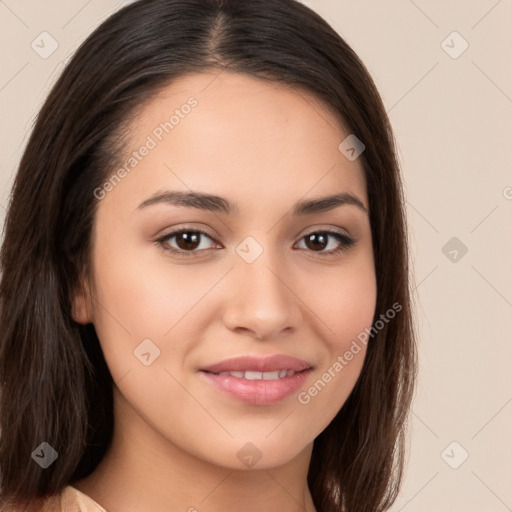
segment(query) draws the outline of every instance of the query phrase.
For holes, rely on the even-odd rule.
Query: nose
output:
[[[235,255],[235,268],[230,272],[227,297],[223,319],[225,327],[240,334],[246,334],[262,340],[278,337],[283,331],[295,331],[301,320],[300,298],[294,293],[293,277],[290,271],[286,271],[282,261],[271,255],[269,251],[264,251],[255,261],[249,263]]]

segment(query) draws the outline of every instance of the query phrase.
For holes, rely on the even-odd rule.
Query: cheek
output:
[[[317,316],[318,335],[323,341],[326,351],[321,364],[309,386],[305,387],[297,398],[302,407],[307,409],[306,417],[310,418],[315,417],[323,421],[322,428],[326,427],[345,402],[354,387],[361,372],[366,354],[368,337],[367,333],[371,328],[376,306],[377,289],[374,269],[373,256],[363,256],[353,260],[345,266],[341,266],[336,272],[318,276],[316,290],[323,292],[313,293],[311,288],[306,300],[312,311],[319,312]]]
[[[373,254],[366,247],[337,267],[315,272],[315,280],[308,280],[308,287],[303,287],[303,295],[307,304],[317,317],[317,324],[323,333],[322,337],[331,351],[331,355],[345,352],[350,346],[352,340],[371,326],[375,312],[377,291]]]
[[[215,326],[224,306],[236,304],[229,283],[237,284],[233,289],[244,290],[237,282],[223,280],[230,268],[230,264],[177,265],[167,260],[152,246],[142,250],[123,245],[123,237],[110,234],[102,239],[101,251],[95,254],[97,298],[94,323],[112,376],[126,400],[149,424],[190,452],[217,462],[225,460],[229,453],[229,463],[237,464],[236,455],[240,438],[253,439],[256,445],[280,461],[315,438],[332,420],[348,397],[356,382],[364,361],[365,346],[350,360],[337,358],[355,349],[350,346],[360,332],[371,325],[375,307],[376,289],[371,252],[347,258],[339,265],[327,266],[310,262],[291,267],[285,278],[292,292],[283,287],[283,293],[288,293],[293,306],[300,310],[297,338],[302,334],[314,342],[319,364],[315,377],[289,405],[289,410],[267,420],[246,415],[245,419],[233,408],[224,408],[220,400],[214,416],[206,412],[181,383],[190,384],[195,396],[201,397],[201,387],[194,388],[194,380],[187,381],[187,360],[209,327]],[[162,351],[150,366],[144,366],[133,353],[144,339],[151,339]],[[232,440],[219,426],[219,422],[236,435]],[[213,436],[216,442],[210,444],[209,437]],[[175,410],[184,412],[177,418]]]
[[[139,367],[140,363],[134,353],[143,341],[149,339],[157,348],[153,348],[157,354],[160,349],[158,363],[175,366],[180,359],[175,356],[183,353],[191,348],[179,342],[188,338],[186,330],[197,323],[197,313],[201,308],[201,303],[219,280],[223,273],[206,268],[192,271],[192,266],[171,264],[152,245],[136,252],[128,246],[123,246],[123,239],[113,236],[104,238],[95,257],[96,294],[94,304],[94,324],[113,377],[124,375],[129,370]],[[173,340],[172,351],[165,350],[170,338]]]
[[[305,424],[309,424],[316,436],[327,427],[345,403],[352,391],[361,373],[366,354],[367,346],[366,330],[371,327],[375,309],[376,291],[371,279],[367,280],[354,281],[351,286],[340,287],[337,293],[332,292],[331,302],[327,302],[323,319],[330,328],[322,335],[326,351],[314,376],[297,396],[298,407]]]
[[[330,343],[335,350],[339,353],[348,350],[352,340],[357,338],[361,333],[371,326],[375,311],[376,301],[376,286],[373,273],[367,274],[353,274],[349,276],[341,283],[337,293],[332,292],[330,313],[329,320],[335,334],[329,338]]]

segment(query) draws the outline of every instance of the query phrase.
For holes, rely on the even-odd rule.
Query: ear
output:
[[[91,300],[88,283],[83,283],[81,282],[79,287],[74,293],[72,299],[72,317],[75,322],[85,325],[93,321],[92,309],[91,304]]]

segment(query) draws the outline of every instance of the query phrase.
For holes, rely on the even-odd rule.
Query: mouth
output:
[[[250,370],[246,371],[242,371],[208,372],[217,375],[229,375],[238,378],[242,378],[248,380],[273,380],[280,379],[294,375],[299,372],[292,370],[288,370],[284,369],[268,372],[262,372]]]
[[[313,366],[306,361],[289,356],[281,355],[277,355],[263,358],[248,356],[225,360],[205,368],[200,369],[199,374],[217,390],[233,399],[252,405],[272,405],[284,400],[300,388],[307,376],[311,373]]]
[[[227,359],[200,369],[215,374],[238,372],[253,374],[266,374],[287,371],[299,372],[312,367],[312,364],[304,360],[295,357],[281,354],[262,357],[254,356],[244,356]],[[278,378],[280,374],[276,377],[271,377],[271,379]],[[263,377],[256,376],[252,378],[262,378]]]

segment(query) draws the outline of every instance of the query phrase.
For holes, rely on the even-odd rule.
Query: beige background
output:
[[[420,377],[413,409],[407,477],[393,511],[420,512],[500,512],[512,509],[512,371],[512,269],[512,0],[450,1],[402,0],[382,1],[310,0],[305,2],[328,20],[361,57],[377,83],[395,130],[405,182],[415,284],[420,345]],[[12,179],[35,116],[51,84],[74,49],[107,16],[125,3],[112,0],[80,0],[56,1],[0,0],[0,102],[2,115],[0,125],[0,212],[3,220]],[[48,59],[42,59],[30,46],[43,30],[49,32],[60,46]],[[470,455],[457,469],[451,468],[462,462],[465,451]],[[461,243],[467,247],[467,254],[461,255]],[[452,237],[458,239],[443,249]]]

